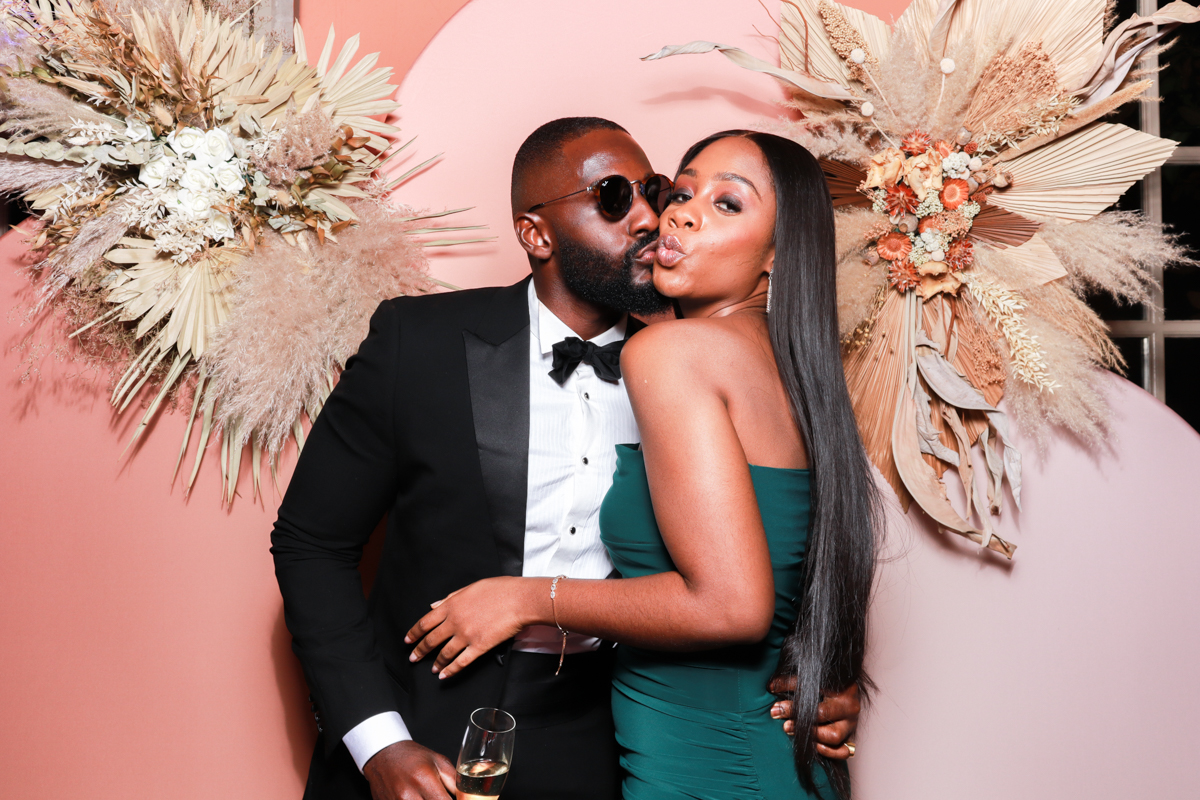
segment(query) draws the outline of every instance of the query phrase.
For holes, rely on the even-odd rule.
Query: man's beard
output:
[[[659,234],[655,231],[642,237],[626,251],[619,266],[613,263],[610,256],[574,241],[561,240],[559,252],[560,269],[564,282],[569,289],[584,300],[618,310],[641,315],[655,314],[670,307],[670,300],[657,292],[651,280],[636,284],[633,278],[634,263],[637,256],[643,249],[657,240]]]

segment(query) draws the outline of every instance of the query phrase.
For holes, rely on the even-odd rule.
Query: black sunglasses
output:
[[[673,182],[664,175],[656,174],[643,181],[632,181],[620,175],[610,175],[585,188],[551,200],[537,204],[527,210],[531,212],[550,204],[586,192],[594,196],[603,215],[610,220],[617,221],[627,215],[633,205],[635,185],[656,214],[661,214],[667,206],[673,187]]]

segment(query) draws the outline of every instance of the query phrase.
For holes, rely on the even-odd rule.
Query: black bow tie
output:
[[[553,345],[553,369],[548,373],[561,387],[581,362],[591,364],[598,378],[616,384],[620,378],[620,352],[625,342],[620,340],[601,347],[591,342],[582,340],[577,337],[568,337]]]

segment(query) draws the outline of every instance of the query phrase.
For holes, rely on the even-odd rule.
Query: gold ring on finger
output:
[[[848,758],[854,758],[856,751],[856,746],[853,742],[847,741],[843,745],[848,749],[849,753]]]

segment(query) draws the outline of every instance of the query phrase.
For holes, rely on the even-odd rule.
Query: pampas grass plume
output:
[[[881,265],[869,266],[863,262],[862,255],[867,243],[864,235],[883,218],[869,209],[854,208],[836,213],[837,277],[837,304],[839,336],[843,338],[849,335],[872,311],[878,290],[886,284],[886,273]]]
[[[1147,303],[1151,301],[1150,290],[1155,286],[1153,272],[1171,264],[1181,265],[1198,263],[1179,242],[1178,235],[1165,233],[1162,225],[1148,220],[1138,213],[1113,211],[1100,214],[1090,220],[1068,223],[1044,219],[1040,235],[1059,258],[1067,272],[1071,288],[1080,295],[1104,290],[1118,300],[1130,304]]]
[[[217,332],[203,360],[211,379],[207,395],[217,403],[216,420],[228,435],[236,431],[235,448],[254,438],[271,458],[276,458],[302,411],[319,409],[330,391],[333,378],[366,336],[371,315],[384,298],[428,292],[434,287],[426,276],[427,262],[420,244],[405,232],[411,225],[396,221],[407,210],[393,209],[371,201],[354,204],[360,222],[339,234],[337,243],[313,244],[305,250],[274,242],[262,245],[239,265],[230,317]]]

